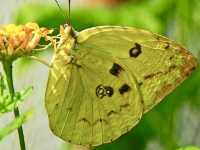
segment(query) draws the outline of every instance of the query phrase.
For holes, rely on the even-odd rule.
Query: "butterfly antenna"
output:
[[[60,5],[58,1],[59,0],[54,0],[61,12],[61,13],[64,17],[65,18],[67,19],[67,24],[71,25],[70,24],[70,16],[69,18],[70,14],[68,17]],[[69,3],[70,5],[70,2]],[[69,6],[69,8],[70,8],[70,7]],[[70,10],[69,11],[70,13]]]
[[[68,10],[68,14],[69,16],[68,17],[69,21],[69,25],[71,25],[71,0],[68,0],[68,8],[69,6]]]

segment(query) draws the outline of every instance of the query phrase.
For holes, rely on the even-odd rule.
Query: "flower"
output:
[[[9,58],[15,59],[22,56],[26,55],[30,55],[34,49],[35,48],[38,46],[40,41],[42,37],[45,38],[46,41],[50,41],[51,39],[49,35],[50,34],[52,33],[52,30],[48,30],[47,28],[41,27],[41,28],[35,23],[28,23],[24,25],[7,24],[9,25],[0,26],[0,60],[7,58],[11,59]]]

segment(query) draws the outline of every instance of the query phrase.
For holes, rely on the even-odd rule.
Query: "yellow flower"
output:
[[[48,30],[47,28],[41,28],[35,23],[28,23],[24,25],[7,24],[9,25],[0,26],[0,60],[4,59],[5,58],[15,58],[26,55],[30,55],[34,49],[35,48],[37,47],[42,37],[46,39],[44,40],[49,40],[51,39],[49,35],[50,34],[52,33],[52,30]]]

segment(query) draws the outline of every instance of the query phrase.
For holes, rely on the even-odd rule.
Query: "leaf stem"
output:
[[[15,92],[13,84],[13,77],[12,62],[14,61],[6,60],[4,61],[2,61],[4,71],[6,75],[6,78],[9,91],[10,95],[13,101],[14,94]],[[26,150],[25,142],[24,138],[23,129],[21,125],[18,129],[18,134],[20,145],[21,150]],[[17,106],[14,110],[15,119],[16,118],[20,116],[20,113],[18,108]]]

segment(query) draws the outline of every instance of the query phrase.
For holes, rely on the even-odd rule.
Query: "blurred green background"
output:
[[[79,1],[72,0],[71,22],[75,29],[79,31],[89,27],[100,25],[117,25],[132,26],[149,30],[156,33],[164,35],[174,40],[188,48],[197,58],[199,62],[200,52],[200,0],[125,0],[127,1],[107,0],[98,1],[92,0],[82,0],[83,3],[79,4]],[[132,131],[110,144],[106,144],[95,148],[95,150],[172,150],[189,145],[200,147],[200,70],[197,68],[189,78],[171,94],[167,97],[149,113],[145,114],[141,121]],[[40,101],[32,103],[26,103],[26,105],[40,105],[39,112],[34,118],[33,123],[27,123],[25,131],[25,136],[28,141],[28,147],[32,150],[42,150],[48,148],[48,150],[65,150],[72,149],[81,150],[81,147],[74,147],[61,141],[56,137],[49,133],[48,123],[43,99],[47,75],[47,68],[37,64],[31,65],[30,61],[22,60],[16,67],[17,84],[21,84],[17,87],[23,86],[30,83],[36,86],[35,90],[36,97],[32,97],[29,101]],[[13,22],[17,24],[23,24],[29,22],[36,22],[41,26],[52,28],[59,31],[59,25],[66,23],[66,19],[55,3],[38,3],[26,3],[15,12],[13,16]],[[37,72],[32,80],[28,80],[27,83],[18,80],[25,80],[23,76],[30,77],[34,74],[33,71]],[[1,147],[6,147],[10,140],[18,140],[9,136]],[[49,60],[53,51],[49,50],[49,52],[41,55]],[[42,72],[46,75],[42,79],[38,78]],[[67,2],[65,1],[63,7],[65,12],[67,12],[66,6]],[[44,117],[42,122],[40,117],[41,113]],[[41,138],[42,134],[47,134],[42,140]],[[46,128],[46,133],[41,131]],[[39,89],[41,93],[36,93]],[[39,82],[37,85],[33,82]],[[37,125],[37,128],[32,127]],[[26,71],[31,69],[31,71]]]

